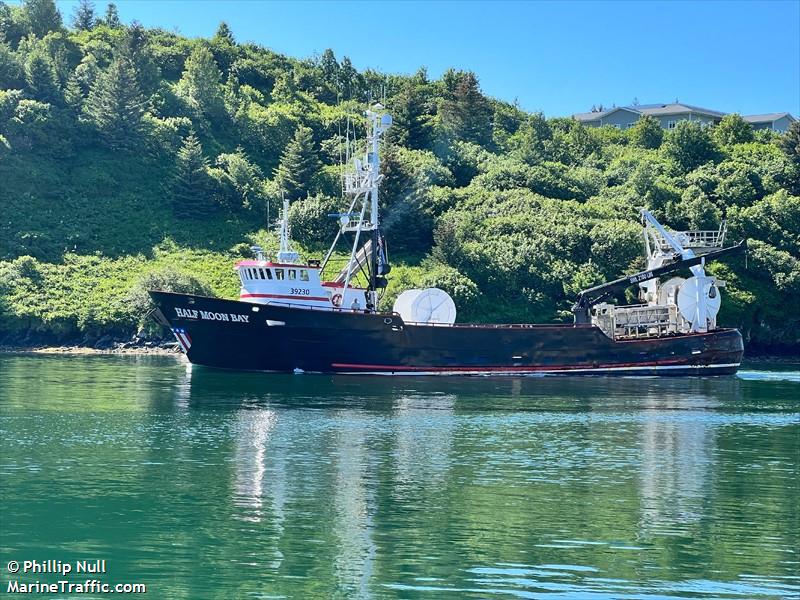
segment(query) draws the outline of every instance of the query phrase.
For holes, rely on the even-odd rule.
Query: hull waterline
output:
[[[594,325],[487,325],[441,326],[406,324],[397,314],[320,310],[276,304],[256,304],[240,301],[155,291],[150,292],[157,306],[155,319],[171,328],[191,363],[216,368],[259,371],[397,375],[539,375],[562,374],[589,375],[723,375],[736,373],[743,355],[742,337],[736,329],[719,329],[709,333],[687,334],[635,340],[613,341]]]

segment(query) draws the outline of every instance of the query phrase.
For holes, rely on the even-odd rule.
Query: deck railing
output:
[[[671,232],[678,242],[685,248],[719,248],[723,247],[726,230],[724,225],[718,230],[703,230],[681,231]],[[670,251],[672,248],[658,231],[652,231],[655,237],[661,250]]]

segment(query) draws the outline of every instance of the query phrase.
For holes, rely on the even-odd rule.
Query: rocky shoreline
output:
[[[156,337],[135,336],[127,340],[113,337],[108,335],[94,339],[87,337],[71,340],[60,340],[54,344],[52,339],[40,338],[36,336],[28,335],[20,338],[0,338],[0,353],[72,354],[126,354],[149,355],[173,355],[180,354],[180,348],[175,340]]]

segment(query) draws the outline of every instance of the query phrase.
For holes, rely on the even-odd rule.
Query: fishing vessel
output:
[[[447,292],[435,288],[404,291],[389,312],[378,309],[390,269],[379,218],[380,142],[393,120],[378,104],[366,112],[368,129],[365,154],[353,160],[343,179],[343,190],[350,203],[346,211],[336,215],[340,229],[322,260],[303,260],[292,247],[288,219],[288,202],[284,202],[279,232],[279,250],[273,260],[260,247],[253,247],[254,258],[234,265],[242,286],[237,300],[152,290],[156,320],[171,329],[190,363],[218,368],[280,372],[404,375],[531,375],[540,374],[719,375],[735,373],[743,357],[743,341],[739,330],[716,326],[723,282],[705,272],[706,263],[745,250],[744,242],[725,248],[725,225],[714,231],[670,231],[649,212],[641,210],[647,270],[581,291],[573,307],[574,322],[557,324],[480,324],[456,323],[457,308]],[[624,307],[606,302],[611,295],[632,286],[638,287],[641,303]],[[335,247],[345,239],[350,255],[338,273],[327,279]]]

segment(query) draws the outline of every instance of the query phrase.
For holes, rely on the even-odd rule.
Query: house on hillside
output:
[[[623,129],[631,128],[644,114],[656,118],[664,129],[673,129],[679,120],[685,120],[695,121],[708,125],[718,123],[726,113],[685,104],[677,103],[671,104],[653,104],[619,107],[606,110],[575,114],[574,118],[588,126],[598,126],[610,125]]]
[[[761,115],[752,115],[743,117],[745,121],[749,122],[754,129],[771,129],[777,132],[785,132],[789,127],[791,123],[797,120],[789,113],[773,113]]]
[[[673,129],[680,120],[696,121],[704,125],[711,125],[719,123],[726,113],[677,102],[669,104],[643,104],[607,109],[575,114],[573,117],[585,125],[594,127],[611,126],[621,129],[627,129],[631,127],[644,115],[648,115],[658,120],[663,129]],[[779,132],[783,132],[787,130],[791,122],[796,120],[790,113],[773,113],[772,114],[744,116],[744,120],[750,123],[754,129],[772,129]]]

